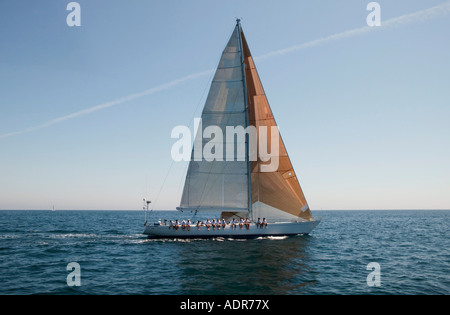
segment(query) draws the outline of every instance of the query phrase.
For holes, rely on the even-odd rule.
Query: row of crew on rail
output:
[[[218,230],[223,229],[230,227],[234,230],[236,230],[238,226],[241,231],[245,227],[247,230],[250,229],[251,223],[248,218],[244,219],[242,218],[238,220],[233,218],[228,224],[225,219],[214,219],[210,220],[208,219],[204,222],[199,220],[196,224],[197,229],[200,230],[202,226],[207,228],[208,232],[212,228],[213,230],[218,229]],[[166,220],[165,219],[163,224],[160,219],[158,223],[161,225],[166,225],[171,229],[178,230],[180,227],[183,231],[186,230],[190,231],[191,226],[193,225],[190,219],[181,221],[177,220],[170,220],[168,225]],[[268,224],[266,218],[258,218],[255,224],[258,229],[267,228]]]

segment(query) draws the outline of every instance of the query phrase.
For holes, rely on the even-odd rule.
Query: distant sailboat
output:
[[[53,204],[52,209],[52,211],[55,211],[55,206]]]
[[[196,213],[201,212],[215,213],[214,218],[227,221],[225,228],[208,228],[203,224],[197,227],[197,221],[193,222],[190,229],[175,228],[161,223],[146,224],[144,234],[150,237],[177,238],[232,237],[284,236],[289,235],[308,234],[321,222],[313,217],[280,135],[275,140],[279,142],[278,169],[268,172],[263,170],[267,163],[258,153],[257,159],[250,159],[253,154],[250,133],[236,145],[245,145],[245,159],[239,150],[235,150],[233,160],[223,159],[209,160],[196,158],[195,143],[186,178],[179,211]],[[198,139],[209,126],[217,126],[224,130],[228,127],[255,127],[258,144],[263,136],[260,127],[272,127],[277,126],[263,88],[239,20],[237,20],[236,26],[229,41],[224,50],[215,75],[202,114],[202,124],[196,136],[196,143],[202,143],[202,150],[207,144],[204,139]],[[249,218],[250,224],[243,228],[229,226],[232,219]],[[264,218],[268,221],[268,226],[262,226],[259,222]],[[213,141],[221,141],[221,145],[226,146],[226,138]],[[269,137],[267,147],[271,148],[271,142],[275,142]]]

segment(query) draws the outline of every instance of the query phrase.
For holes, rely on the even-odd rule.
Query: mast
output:
[[[237,26],[238,30],[239,51],[240,51],[242,73],[243,83],[244,99],[245,105],[245,112],[246,128],[250,126],[249,117],[249,107],[248,100],[246,79],[245,70],[245,62],[242,41],[242,30],[240,22],[240,19],[236,19]],[[252,197],[252,189],[251,172],[250,149],[250,134],[246,132],[246,159],[247,163],[248,183],[248,210],[250,219],[253,220]]]

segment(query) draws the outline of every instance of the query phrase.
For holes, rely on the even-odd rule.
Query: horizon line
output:
[[[141,210],[135,209],[94,209],[57,209],[53,211],[52,209],[0,209],[0,211],[40,211],[53,212],[76,211],[112,211],[110,212],[117,211],[143,212],[147,210],[139,209]],[[446,209],[418,209],[420,208],[412,209],[405,209],[400,209],[319,209],[312,209],[311,212],[324,211],[450,211],[450,208]],[[148,213],[153,211],[158,212],[181,212],[177,210],[171,210],[165,209],[167,210],[148,210]],[[207,211],[203,212],[207,214]]]

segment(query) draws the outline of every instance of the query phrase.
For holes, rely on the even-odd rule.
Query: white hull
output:
[[[316,221],[299,222],[269,223],[267,227],[259,228],[253,222],[248,229],[244,226],[241,230],[238,225],[234,230],[229,224],[224,228],[210,228],[209,230],[203,225],[199,230],[196,225],[191,226],[189,230],[186,227],[184,230],[180,227],[176,230],[165,225],[147,225],[143,233],[144,235],[148,235],[149,238],[213,238],[217,237],[232,238],[252,238],[268,236],[287,236],[303,234],[309,234],[320,222],[320,220],[314,220]]]

